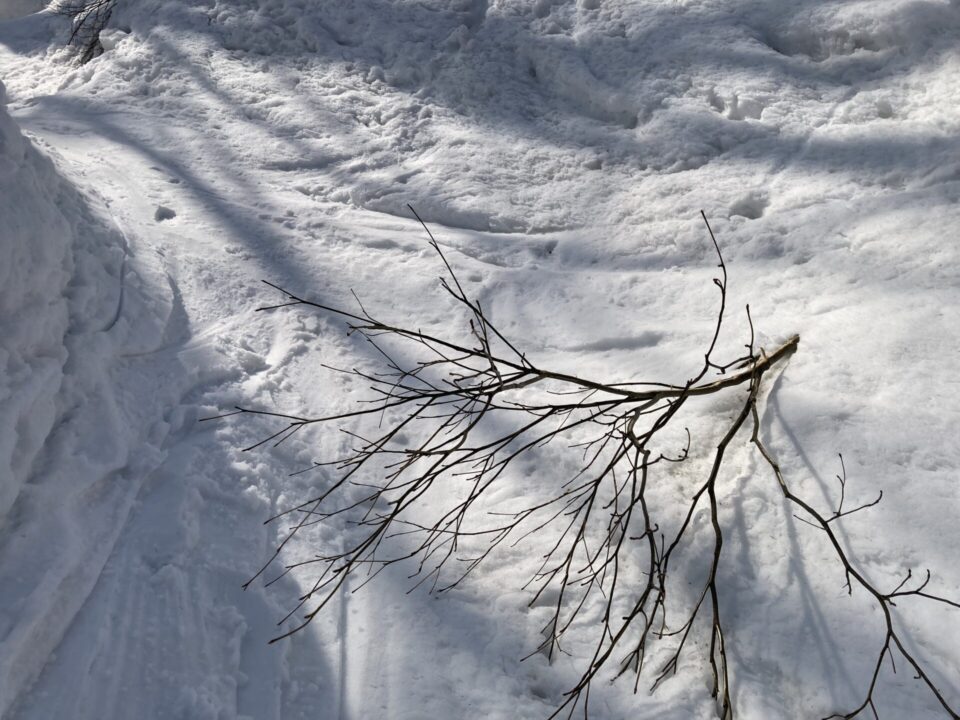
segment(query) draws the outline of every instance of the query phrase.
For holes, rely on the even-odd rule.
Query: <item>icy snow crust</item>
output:
[[[762,344],[800,333],[800,351],[772,384],[763,431],[798,493],[827,508],[842,451],[856,502],[884,493],[883,504],[845,520],[844,537],[861,568],[894,586],[907,567],[933,569],[935,592],[960,597],[958,382],[960,167],[960,4],[936,0],[625,2],[389,0],[136,1],[119,5],[99,58],[80,68],[63,48],[63,19],[43,13],[0,22],[0,78],[7,86],[10,111],[35,148],[0,110],[0,716],[6,718],[543,718],[582,671],[584,644],[549,665],[535,650],[549,608],[529,607],[520,586],[541,547],[535,541],[497,556],[454,595],[403,594],[410,584],[401,570],[344,597],[289,643],[265,645],[305,578],[240,591],[277,541],[266,516],[309,495],[324,477],[286,474],[346,448],[333,429],[297,437],[274,451],[240,452],[270,430],[264,424],[195,422],[239,403],[317,415],[351,409],[364,390],[320,365],[373,367],[374,357],[330,318],[305,312],[255,313],[274,299],[260,278],[342,305],[354,288],[367,306],[437,331],[455,321],[435,282],[439,264],[405,208],[410,202],[431,225],[468,287],[539,363],[598,378],[683,382],[699,365],[715,312],[714,259],[697,211],[704,208],[720,238],[731,273],[730,323],[723,349],[733,356],[748,336],[741,309],[749,301]],[[744,442],[734,447],[725,480],[724,604],[738,718],[817,718],[859,702],[882,639],[880,619],[863,596],[846,597],[842,574],[817,531],[792,519],[767,470]],[[703,654],[693,649],[656,696],[632,695],[630,683],[594,687],[593,717],[713,718]],[[915,652],[940,668],[935,681],[954,705],[960,702],[959,613],[906,601]],[[939,718],[935,701],[902,671],[884,674],[881,715],[896,718]],[[694,427],[707,450],[732,404],[705,403]],[[293,556],[340,547],[345,527],[319,526]],[[549,484],[556,452],[514,483]],[[5,17],[23,15],[28,4],[12,3]]]

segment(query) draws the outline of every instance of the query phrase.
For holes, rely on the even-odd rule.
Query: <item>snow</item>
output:
[[[51,718],[544,718],[583,672],[586,644],[549,664],[536,650],[548,608],[527,606],[524,570],[543,548],[535,541],[498,555],[453,595],[429,596],[399,570],[341,598],[292,640],[267,645],[307,577],[240,589],[272,552],[281,529],[261,521],[311,493],[324,476],[288,474],[347,446],[334,427],[298,436],[278,448],[241,452],[270,432],[269,422],[196,422],[240,404],[314,415],[349,410],[364,390],[321,365],[374,367],[374,357],[333,318],[307,312],[257,313],[276,298],[262,278],[334,305],[347,305],[353,288],[369,309],[435,331],[451,326],[451,308],[436,285],[440,267],[407,203],[427,221],[464,282],[502,328],[542,364],[590,377],[681,382],[697,367],[716,312],[715,259],[698,210],[710,217],[731,273],[730,319],[722,350],[733,356],[747,337],[746,302],[764,346],[799,332],[801,349],[772,381],[763,409],[766,439],[798,493],[828,508],[842,451],[855,503],[885,494],[879,506],[844,519],[842,538],[868,576],[896,585],[906,568],[933,570],[932,592],[960,598],[957,372],[960,349],[960,84],[960,4],[943,0],[802,1],[382,0],[324,3],[307,0],[142,0],[119,4],[102,41],[106,53],[81,67],[64,44],[68,21],[27,2],[0,2],[0,74],[8,101],[0,123],[0,718]],[[734,443],[722,503],[728,542],[723,574],[738,719],[817,718],[859,702],[883,638],[878,615],[864,596],[849,596],[823,535],[793,518],[767,469],[743,438]],[[592,717],[714,718],[704,658],[693,651],[653,697],[627,683],[595,686]],[[937,668],[935,681],[954,706],[960,705],[960,613],[912,599],[901,603],[915,650]],[[903,671],[882,675],[881,717],[942,718],[934,699]],[[340,547],[350,529],[331,523],[305,535],[294,556]],[[706,449],[732,404],[705,402],[691,422]],[[543,467],[530,467],[531,483],[548,481]],[[563,467],[563,449],[543,459]]]

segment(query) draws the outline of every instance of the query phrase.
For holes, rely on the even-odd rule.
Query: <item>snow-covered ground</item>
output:
[[[8,102],[0,117],[0,717],[20,720],[59,718],[391,718],[544,718],[583,671],[583,656],[521,659],[539,645],[546,607],[526,608],[524,557],[543,551],[536,541],[497,556],[454,595],[413,593],[402,569],[348,594],[288,642],[265,644],[299,593],[298,579],[240,590],[272,552],[279,529],[261,521],[310,494],[322,476],[287,474],[347,446],[333,427],[298,436],[278,448],[242,453],[271,427],[253,421],[196,422],[240,404],[315,415],[351,409],[363,390],[321,365],[374,367],[374,357],[334,319],[307,312],[256,313],[277,298],[260,279],[342,306],[354,289],[369,309],[436,331],[451,323],[450,306],[437,287],[438,261],[406,207],[410,202],[430,225],[466,285],[501,327],[542,364],[600,379],[682,382],[697,369],[713,323],[715,259],[698,210],[710,217],[730,270],[732,315],[723,350],[735,353],[749,332],[738,308],[749,302],[761,344],[800,334],[800,350],[778,374],[764,406],[767,440],[797,490],[826,510],[842,451],[855,503],[885,493],[882,504],[844,519],[842,536],[866,574],[895,586],[906,569],[934,571],[930,591],[960,599],[960,381],[955,366],[960,353],[960,4],[954,0],[670,0],[121,0],[103,39],[105,54],[82,67],[64,47],[67,21],[20,0],[0,0],[0,74]],[[859,703],[884,637],[879,615],[862,595],[847,596],[842,573],[819,531],[794,520],[745,434],[733,447],[721,498],[729,546],[722,568],[737,718],[816,718]],[[655,695],[633,694],[630,681],[594,688],[592,717],[714,718],[703,655],[692,651]],[[912,599],[901,602],[905,629],[953,708],[960,706],[960,610]],[[878,709],[883,718],[943,718],[935,699],[900,665],[883,673]],[[315,529],[300,553],[340,547],[345,529],[333,522]],[[698,428],[731,410],[720,402],[704,406]]]

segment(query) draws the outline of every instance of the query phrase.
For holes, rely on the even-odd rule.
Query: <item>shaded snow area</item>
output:
[[[356,308],[351,289],[380,317],[437,334],[461,333],[466,322],[436,282],[442,266],[407,204],[426,220],[468,292],[539,365],[595,379],[684,383],[701,366],[717,310],[716,259],[699,210],[712,221],[729,270],[728,323],[718,353],[735,358],[751,336],[743,308],[749,302],[759,345],[772,347],[798,332],[800,349],[765,380],[761,430],[795,491],[827,514],[836,505],[840,452],[847,472],[846,506],[884,500],[833,525],[857,567],[883,589],[931,568],[930,593],[960,600],[960,381],[955,366],[960,350],[960,4],[954,0],[351,0],[120,0],[101,39],[105,52],[82,67],[65,44],[69,22],[29,1],[0,0],[0,248],[0,718],[14,720],[133,718],[402,720],[548,717],[588,665],[601,605],[586,607],[558,656],[536,654],[551,608],[522,587],[557,535],[531,538],[493,554],[453,591],[434,595],[408,578],[417,566],[395,565],[362,588],[356,576],[303,632],[269,646],[278,624],[313,580],[308,570],[242,590],[283,537],[285,526],[262,521],[330,485],[336,468],[290,473],[345,452],[355,443],[334,425],[310,427],[279,446],[243,451],[279,428],[263,417],[197,422],[239,405],[307,416],[347,413],[371,395],[363,383],[326,367],[380,369],[375,351],[331,316],[295,307],[266,314],[255,309],[282,301],[261,279],[325,303]],[[744,429],[731,444],[717,488],[725,541],[719,581],[737,720],[819,718],[860,704],[884,640],[883,616],[866,592],[849,593],[825,533],[796,519]],[[590,692],[591,718],[716,718],[707,657],[708,627],[698,627],[672,676],[651,696],[647,680],[599,678]],[[898,601],[896,623],[948,703],[960,709],[960,609],[911,596]],[[682,500],[696,484],[739,403],[735,394],[704,401],[684,420],[694,437],[690,463],[658,469],[657,482]],[[880,718],[950,717],[898,655],[896,673],[886,659],[875,698]],[[552,444],[510,470],[497,497],[515,508],[527,491],[567,480],[579,455]],[[358,530],[335,517],[310,527],[284,550],[287,562],[341,551]],[[692,598],[703,576],[695,557],[686,568]],[[652,649],[651,679],[670,656]],[[705,506],[691,521],[709,533]]]

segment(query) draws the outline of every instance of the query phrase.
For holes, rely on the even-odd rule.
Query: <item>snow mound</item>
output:
[[[177,387],[176,365],[150,377],[136,356],[149,357],[162,341],[172,305],[144,258],[131,258],[123,234],[95,204],[60,176],[53,164],[25,138],[0,102],[0,335],[0,524],[4,529],[0,561],[0,716],[37,676],[92,589],[124,523],[143,477],[162,457],[160,446],[167,427],[150,406],[144,411],[113,384],[126,373],[137,372],[144,391],[160,399]]]
[[[3,402],[0,421],[0,516],[6,514],[23,486],[37,453],[51,429],[56,415],[54,401],[62,381],[66,352],[64,341],[68,323],[68,309],[65,293],[73,268],[73,254],[70,244],[71,224],[57,204],[62,191],[51,164],[42,160],[33,150],[2,107],[5,92],[0,84],[0,217],[4,218],[3,234],[0,241],[0,398]]]

